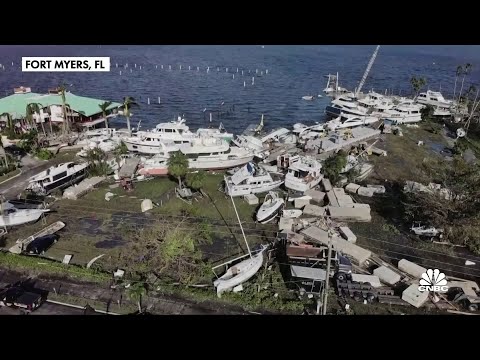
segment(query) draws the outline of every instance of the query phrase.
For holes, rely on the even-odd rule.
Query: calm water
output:
[[[140,107],[134,111],[133,124],[141,120],[144,128],[152,127],[158,122],[172,119],[179,114],[184,114],[191,128],[207,125],[209,111],[213,113],[214,122],[222,121],[228,130],[237,133],[242,131],[249,124],[258,122],[263,112],[267,127],[290,126],[296,122],[324,121],[324,109],[329,100],[325,97],[312,101],[305,101],[300,98],[305,95],[321,94],[326,84],[325,74],[339,72],[341,85],[353,90],[360,80],[375,46],[267,46],[162,46],[0,46],[0,63],[5,65],[5,70],[0,70],[0,96],[11,94],[14,86],[32,86],[32,91],[41,93],[64,82],[75,94],[120,102],[124,96],[132,96],[140,103]],[[411,92],[409,80],[413,75],[426,77],[431,90],[441,90],[446,96],[453,92],[454,76],[457,65],[469,62],[473,65],[472,73],[465,82],[465,88],[480,79],[480,46],[385,46],[381,47],[363,90],[392,91],[396,94]],[[111,73],[21,73],[21,56],[111,56]],[[124,118],[117,118],[117,126],[124,122]],[[128,63],[128,69],[121,68]],[[149,97],[152,104],[146,104]],[[252,86],[253,75],[256,81]]]

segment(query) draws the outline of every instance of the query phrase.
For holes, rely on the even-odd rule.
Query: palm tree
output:
[[[205,180],[206,176],[204,171],[197,171],[199,172],[188,173],[186,176],[186,182],[189,187],[195,190],[201,190],[201,189],[204,185]]]
[[[63,122],[63,134],[66,135],[69,131],[69,120],[67,116],[67,112],[66,95],[66,88],[64,84],[63,84],[57,88],[61,97],[62,102]]]
[[[128,291],[128,297],[132,300],[136,301],[138,306],[139,313],[142,313],[142,306],[141,304],[142,298],[146,293],[146,291],[145,284],[141,283],[137,283],[135,284],[130,286],[127,291]]]
[[[6,117],[6,127],[9,131],[13,131],[15,130],[14,128],[12,116],[11,117],[10,113],[5,112],[5,113],[0,114],[0,118],[5,117]]]
[[[109,129],[108,128],[108,125],[107,116],[106,112],[112,103],[111,101],[106,101],[108,102],[104,102],[101,104],[99,104],[99,106],[102,111],[102,116],[104,117],[105,123],[105,128]]]
[[[463,71],[463,67],[460,65],[458,66],[457,66],[455,79],[454,94],[453,99],[457,98],[456,97],[456,89],[458,77],[461,75]]]
[[[181,178],[185,176],[188,170],[189,163],[187,158],[184,154],[178,151],[171,154],[167,162],[168,167],[168,171],[172,176],[177,177],[179,184],[180,189],[182,185]]]
[[[130,134],[131,136],[131,132],[130,119],[131,114],[130,110],[132,106],[138,106],[138,105],[133,97],[128,96],[123,98],[123,103],[124,109],[123,113],[127,120],[127,127]]]
[[[4,154],[5,168],[8,169],[8,156],[4,149],[3,141],[1,135],[0,137],[0,147],[2,150],[3,156]]]
[[[426,79],[424,78],[417,78],[414,76],[413,76],[410,81],[413,88],[415,94],[414,97],[416,98],[421,88],[426,85]]]
[[[33,123],[33,114],[38,114],[44,135],[46,136],[45,128],[44,127],[44,123],[42,122],[41,115],[41,110],[43,107],[43,105],[39,103],[29,103],[27,106],[27,116],[31,118],[31,119]]]
[[[463,76],[461,86],[460,92],[459,93],[458,102],[460,102],[460,98],[463,90],[464,82],[466,75],[470,75],[469,74],[471,70],[472,66],[470,63],[467,63],[464,67],[462,72]]]

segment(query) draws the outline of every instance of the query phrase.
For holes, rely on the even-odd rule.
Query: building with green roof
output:
[[[0,114],[7,113],[11,115],[12,119],[25,119],[27,104],[36,103],[42,108],[42,114],[40,114],[42,120],[48,119],[53,122],[63,122],[62,97],[58,92],[54,90],[47,94],[31,93],[29,88],[19,88],[11,95],[0,99]],[[76,95],[69,92],[65,92],[65,98],[69,108],[68,115],[83,123],[98,123],[103,121],[103,115],[99,105],[105,102],[104,100],[95,99]],[[120,103],[112,102],[107,109],[107,114],[110,114],[123,105]],[[41,121],[37,117],[37,122]]]

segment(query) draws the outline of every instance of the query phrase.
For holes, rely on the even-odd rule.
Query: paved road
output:
[[[60,155],[50,161],[46,161],[38,160],[29,156],[23,157],[21,161],[22,165],[22,173],[18,176],[0,184],[0,194],[3,194],[7,200],[15,199],[25,188],[28,183],[28,179],[31,177],[55,164],[63,162],[63,154],[58,154]]]

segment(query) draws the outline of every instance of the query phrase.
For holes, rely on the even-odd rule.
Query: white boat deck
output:
[[[333,133],[327,137],[314,139],[307,142],[306,149],[314,154],[321,155],[327,153],[333,152],[352,145],[372,138],[377,137],[381,134],[380,130],[373,129],[369,127],[359,127],[350,129],[352,136],[344,140],[344,130],[334,133]]]

